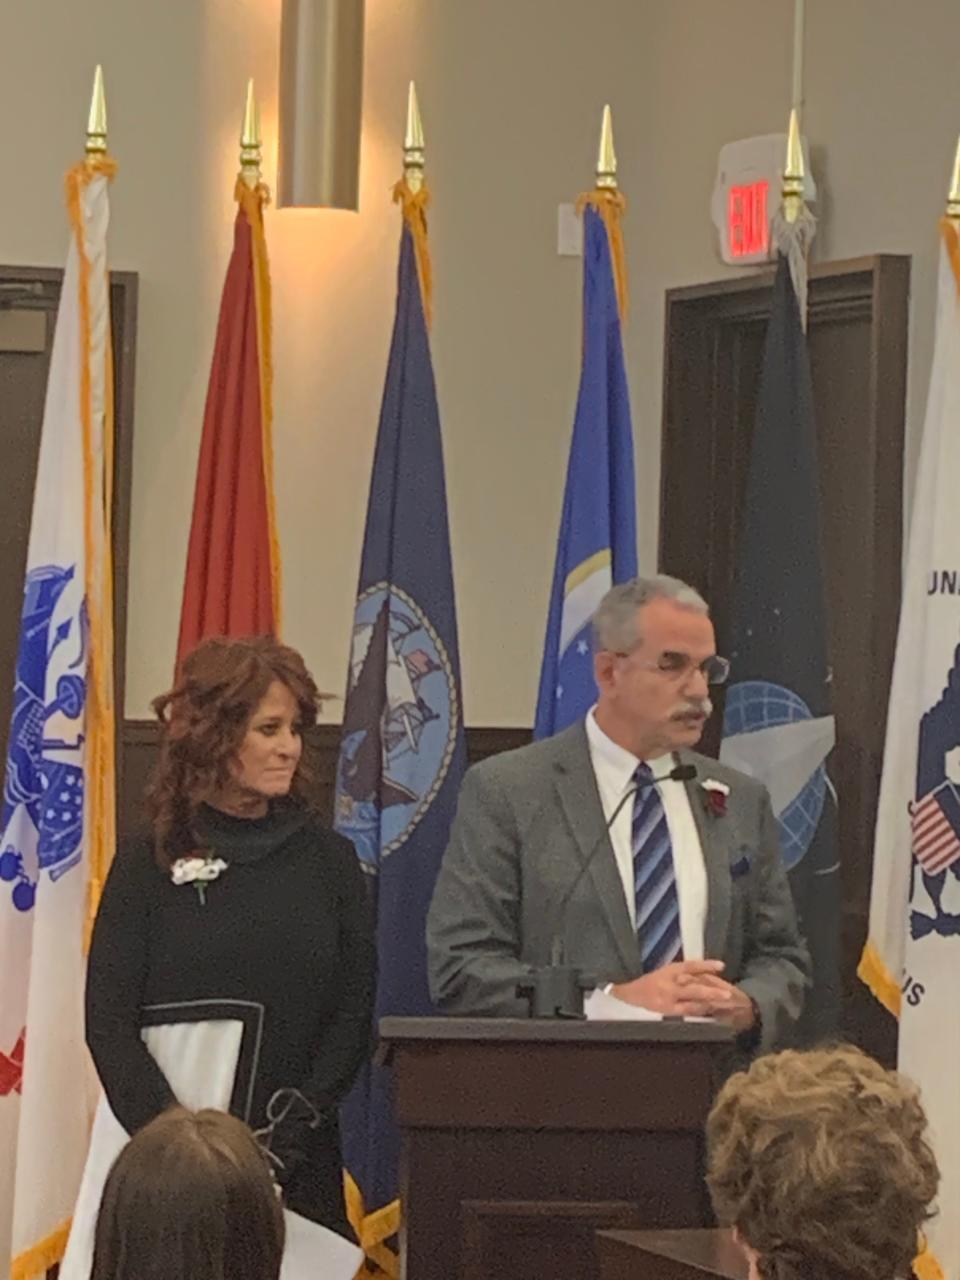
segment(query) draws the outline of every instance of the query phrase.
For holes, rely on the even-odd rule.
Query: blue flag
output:
[[[588,206],[584,212],[583,352],[581,376],[554,573],[533,737],[547,737],[582,719],[596,699],[590,627],[597,605],[610,586],[637,576],[635,483],[631,419],[622,347],[620,318],[607,229],[596,210]]]
[[[720,758],[766,783],[780,827],[780,842],[800,920],[813,958],[813,984],[797,1034],[803,1043],[835,1035],[839,1016],[839,928],[840,890],[836,824],[836,799],[827,770],[835,734],[832,706],[812,387],[806,342],[787,259],[780,256],[765,343],[738,556],[730,633],[731,685],[727,693]]]
[[[431,1015],[426,966],[425,921],[466,763],[455,608],[449,543],[440,423],[416,255],[410,231],[405,223],[401,241],[396,312],[375,453],[352,639],[336,790],[335,827],[354,842],[376,905],[379,970],[376,1015]],[[348,1173],[348,1212],[365,1248],[375,1261],[398,1226],[397,1179],[398,1137],[392,1120],[387,1069],[370,1064],[342,1108],[345,1165]]]

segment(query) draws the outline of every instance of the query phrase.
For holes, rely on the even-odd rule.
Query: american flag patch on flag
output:
[[[910,809],[913,853],[926,873],[932,875],[942,872],[960,858],[960,842],[952,818],[960,818],[960,809],[953,788],[940,787],[914,803]]]

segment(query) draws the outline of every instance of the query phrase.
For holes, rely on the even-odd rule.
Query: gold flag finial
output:
[[[259,108],[254,93],[254,82],[252,78],[248,82],[240,145],[240,164],[241,178],[251,190],[255,189],[261,181],[261,138]]]
[[[603,111],[601,133],[598,155],[596,174],[596,186],[600,188],[617,190],[617,163],[614,145],[611,110],[609,104],[606,104]]]
[[[415,82],[411,80],[409,85],[407,114],[403,153],[403,165],[404,179],[410,191],[415,194],[422,188],[424,177],[425,155],[424,137],[416,90]]]
[[[102,67],[99,63],[95,70],[87,127],[86,152],[88,156],[103,155],[107,149],[107,116]]]
[[[951,219],[960,221],[960,140],[958,140],[954,161],[952,178],[946,206],[946,216]]]
[[[791,111],[788,133],[786,160],[781,191],[784,219],[791,223],[796,221],[803,203],[805,180],[805,173],[797,110],[794,107]]]

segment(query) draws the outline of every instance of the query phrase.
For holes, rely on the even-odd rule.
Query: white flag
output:
[[[55,331],[44,412],[28,554],[0,832],[0,1246],[14,1280],[39,1274],[61,1258],[84,1161],[92,1115],[91,1071],[84,1041],[83,1008],[85,933],[113,842],[112,578],[109,551],[110,479],[112,464],[112,372],[106,244],[110,159],[87,160],[68,175],[67,192],[72,230]]]
[[[899,1018],[898,1067],[920,1086],[942,1175],[938,1201],[941,1211],[927,1230],[928,1248],[915,1267],[922,1280],[938,1277],[960,1280],[960,861],[960,451],[960,238],[954,225],[946,218],[943,222],[934,355],[914,501],[889,710],[875,845],[869,935],[858,973],[888,1010]]]

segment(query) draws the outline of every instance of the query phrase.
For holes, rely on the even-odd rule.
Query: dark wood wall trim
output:
[[[145,822],[143,799],[147,781],[156,761],[159,741],[157,723],[151,720],[127,719],[122,723],[119,756],[122,781],[118,798],[118,828],[122,837],[143,828]],[[334,786],[341,730],[339,725],[321,724],[311,733],[308,745],[316,773],[320,803],[323,812],[328,818],[332,814]],[[524,745],[531,740],[531,730],[526,728],[492,727],[468,727],[466,731],[468,760],[473,763],[490,755]]]

